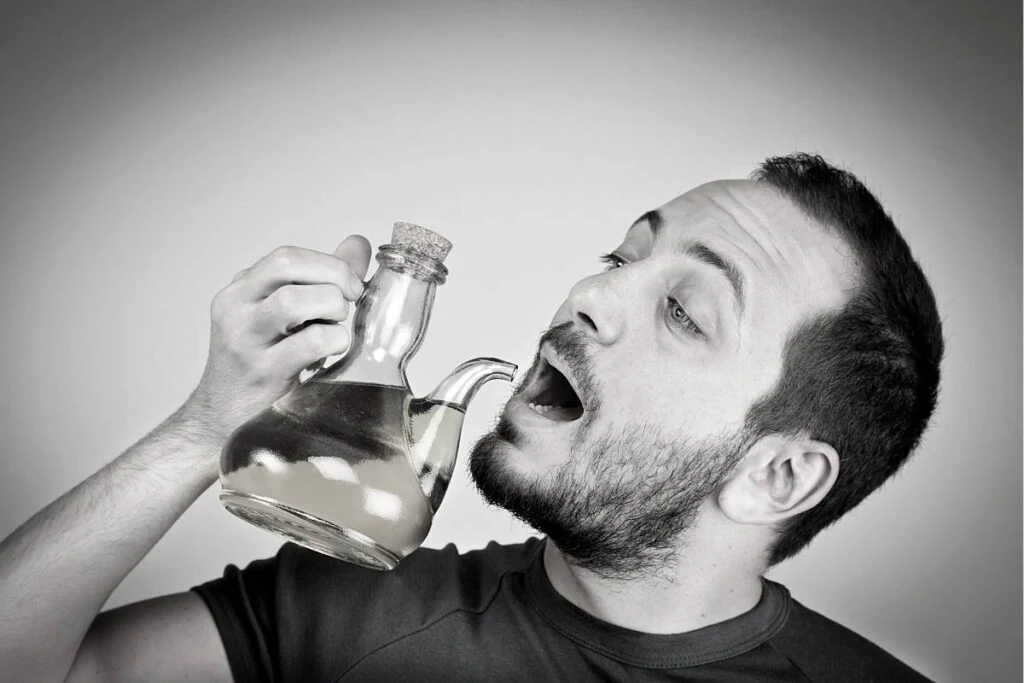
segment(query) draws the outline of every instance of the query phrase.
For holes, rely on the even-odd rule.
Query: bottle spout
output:
[[[426,397],[433,402],[442,402],[464,412],[468,404],[482,385],[493,379],[503,379],[511,382],[518,367],[514,364],[493,358],[476,358],[461,364]]]

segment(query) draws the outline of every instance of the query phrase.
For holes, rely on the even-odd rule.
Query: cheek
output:
[[[601,418],[606,425],[619,425],[649,423],[666,431],[694,438],[701,438],[716,435],[730,436],[743,426],[750,405],[770,383],[763,376],[763,371],[755,367],[738,367],[733,358],[727,367],[707,367],[677,375],[667,373],[649,374],[646,380],[614,393],[614,396]]]
[[[718,435],[732,434],[743,425],[749,403],[743,400],[738,392],[719,382],[712,382],[706,386],[690,385],[691,392],[681,397],[667,410],[661,412],[659,422],[667,429],[697,439]]]
[[[778,377],[779,360],[770,356],[756,359],[746,359],[717,374],[709,384],[705,400],[701,401],[700,414],[705,427],[704,434],[732,435],[743,427],[750,408],[772,389]]]

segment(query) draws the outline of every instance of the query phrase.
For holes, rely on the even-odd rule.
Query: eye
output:
[[[616,269],[623,266],[627,263],[623,258],[613,253],[607,253],[609,254],[604,254],[599,257],[599,261],[600,261],[606,264],[605,270],[608,271]]]
[[[668,300],[668,315],[672,323],[680,326],[688,333],[694,336],[702,337],[704,334],[700,328],[693,320],[679,302],[675,299],[670,297]]]

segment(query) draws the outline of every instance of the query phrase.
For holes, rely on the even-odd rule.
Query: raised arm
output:
[[[281,247],[240,273],[214,297],[211,307],[210,351],[202,379],[180,409],[122,454],[27,521],[0,544],[0,681],[131,680],[231,680],[226,656],[209,613],[198,596],[183,594],[161,597],[96,615],[115,588],[202,492],[216,480],[219,451],[231,431],[296,386],[300,371],[319,359],[344,352],[349,341],[346,329],[335,323],[346,319],[350,303],[359,296],[369,263],[370,245],[363,237],[351,235],[332,255],[295,247]]]

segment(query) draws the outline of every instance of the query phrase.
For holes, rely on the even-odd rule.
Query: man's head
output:
[[[931,289],[891,221],[874,197],[852,176],[813,156],[795,155],[765,161],[751,180],[721,181],[701,186],[638,219],[608,258],[609,270],[584,279],[573,288],[542,339],[535,366],[508,404],[496,429],[473,448],[470,470],[483,494],[547,535],[579,565],[607,574],[625,576],[656,567],[687,542],[687,532],[705,516],[765,529],[763,547],[755,549],[770,565],[789,557],[893,474],[917,443],[935,404],[943,342]]]

